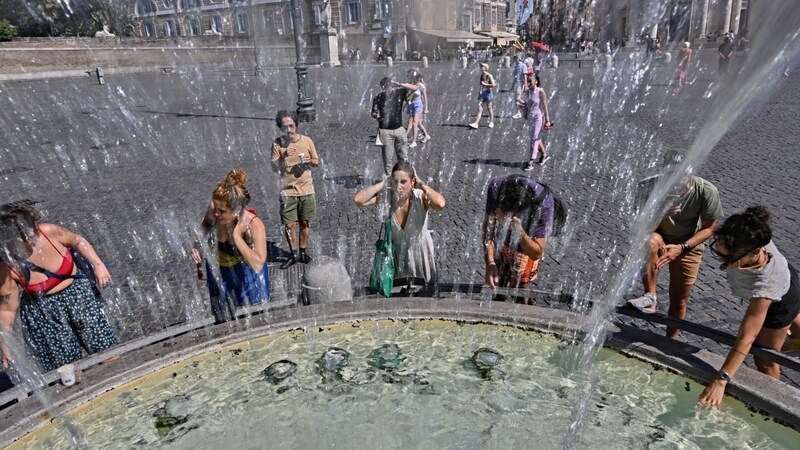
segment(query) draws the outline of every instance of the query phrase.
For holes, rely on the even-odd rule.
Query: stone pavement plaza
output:
[[[107,76],[105,87],[86,77],[0,83],[3,141],[0,145],[0,197],[4,202],[30,198],[39,202],[47,220],[74,229],[90,239],[115,278],[108,296],[109,314],[123,341],[210,314],[205,282],[198,280],[188,253],[194,239],[189,230],[197,223],[215,185],[232,167],[246,168],[254,206],[267,225],[273,290],[277,293],[296,282],[297,270],[285,272],[276,269],[286,252],[278,214],[279,177],[270,170],[269,155],[272,140],[279,134],[273,119],[276,109],[294,109],[294,71],[277,69],[260,78],[241,72],[183,70],[173,74],[151,73]],[[702,124],[711,119],[704,94],[717,77],[697,69],[690,76],[692,83],[677,97],[669,96],[668,68],[654,67],[639,86],[623,75],[614,89],[591,68],[546,70],[541,79],[551,98],[551,116],[556,125],[544,138],[553,160],[528,175],[547,183],[568,205],[570,216],[566,234],[550,242],[537,289],[573,294],[581,298],[602,298],[630,245],[634,181],[657,172],[664,148],[689,145]],[[496,101],[496,128],[467,129],[476,108],[477,68],[462,70],[443,62],[424,70],[432,106],[426,124],[434,140],[410,151],[420,176],[445,195],[448,208],[430,216],[441,283],[482,283],[483,260],[480,233],[487,180],[496,175],[522,172],[528,133],[523,121],[510,119],[509,70],[492,66],[501,88]],[[323,164],[314,172],[319,218],[312,223],[311,254],[340,256],[358,287],[366,284],[379,225],[375,209],[358,209],[351,200],[354,193],[381,174],[380,149],[373,145],[376,127],[368,112],[380,78],[390,73],[403,80],[408,66],[311,69],[310,74],[319,120],[300,129],[315,140]],[[794,124],[800,112],[800,75],[778,79],[777,89],[763,104],[753,105],[715,147],[698,173],[719,187],[726,216],[754,203],[765,204],[774,215],[775,242],[793,264],[800,264],[797,151],[800,132]],[[735,334],[747,306],[732,296],[716,262],[706,253],[686,319]],[[681,339],[723,353],[728,348],[684,333]],[[660,312],[667,312],[666,273],[659,281]],[[617,103],[627,85],[634,100]],[[586,304],[551,304],[555,307],[586,308]],[[638,327],[655,328],[645,322],[633,321]],[[637,281],[628,294],[641,292]]]

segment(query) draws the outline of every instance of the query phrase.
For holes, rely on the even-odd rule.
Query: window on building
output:
[[[180,0],[180,5],[181,9],[198,8],[202,6],[202,0]]]
[[[498,15],[496,10],[493,10],[492,13],[492,24],[495,25],[500,26],[500,24],[498,21]]]
[[[147,14],[154,13],[158,11],[156,4],[153,0],[138,0],[136,5],[136,9],[138,14]]]
[[[144,22],[143,24],[144,32],[144,36],[149,38],[156,37],[156,27],[154,22]]]
[[[274,34],[277,32],[275,24],[274,12],[270,11],[263,11],[262,16],[262,21],[263,27],[267,35],[268,34]]]
[[[284,10],[284,25],[286,29],[294,29],[294,25],[291,7],[287,6]],[[303,19],[303,12],[301,7],[300,9],[300,22],[302,27]]]
[[[236,13],[237,33],[248,33],[248,15],[245,13]]]
[[[491,11],[487,6],[485,10],[484,9],[483,20],[483,28],[484,30],[488,30],[490,26],[491,12]]]
[[[314,25],[317,26],[321,26],[322,24],[323,6],[321,5],[314,5],[313,7],[314,21]]]
[[[463,13],[462,18],[461,29],[465,31],[472,31],[472,18],[471,14],[467,13]]]
[[[201,34],[200,23],[199,19],[193,17],[186,20],[186,34],[189,36],[197,36]]]
[[[215,31],[220,33],[224,33],[224,29],[223,27],[224,25],[223,20],[221,16],[212,16],[210,19],[209,23],[211,31]]]
[[[354,1],[350,0],[346,5],[347,19],[349,24],[357,24],[362,22],[362,14],[361,5],[360,1]]]
[[[479,26],[481,22],[481,9],[479,8],[475,8],[473,16],[474,16],[474,20],[475,26]]]
[[[174,20],[166,20],[163,25],[165,38],[166,37],[175,37],[179,34],[177,34],[177,29]]]

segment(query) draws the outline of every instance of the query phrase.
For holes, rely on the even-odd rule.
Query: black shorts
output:
[[[790,287],[786,294],[777,302],[773,302],[769,308],[763,326],[764,328],[775,329],[781,329],[789,326],[800,313],[800,282],[798,282],[798,275],[793,266],[789,265],[790,279]]]

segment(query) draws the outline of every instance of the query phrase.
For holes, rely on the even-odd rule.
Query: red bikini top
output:
[[[62,262],[59,268],[55,273],[40,267],[26,260],[24,264],[26,277],[21,276],[11,269],[17,275],[20,284],[25,291],[30,294],[40,294],[47,293],[66,279],[72,277],[72,273],[74,269],[74,262],[71,251],[67,250],[66,254],[62,255]],[[31,271],[43,273],[49,277],[45,280],[34,284],[30,284],[25,280],[29,280]],[[56,247],[43,231],[37,227],[38,231],[43,235],[55,250],[60,254],[58,247]]]

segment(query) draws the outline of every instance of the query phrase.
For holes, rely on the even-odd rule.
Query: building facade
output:
[[[517,0],[334,0],[299,0],[304,49],[308,63],[324,63],[325,55],[333,51],[344,57],[359,49],[364,59],[373,56],[378,48],[391,50],[396,58],[404,59],[407,51],[431,51],[435,48],[453,48],[469,43],[476,47],[508,44],[516,39],[514,17]],[[199,36],[251,39],[262,49],[293,47],[294,25],[290,0],[127,0],[131,14],[136,18],[139,36],[153,39],[188,38]]]
[[[613,39],[618,42],[633,41],[645,34],[659,37],[664,42],[681,42],[714,38],[728,32],[746,36],[749,22],[771,0],[541,0],[537,2],[535,15],[525,24],[523,34],[533,39],[559,42],[568,39],[578,40],[585,39],[605,41]]]

